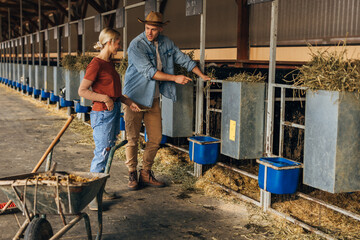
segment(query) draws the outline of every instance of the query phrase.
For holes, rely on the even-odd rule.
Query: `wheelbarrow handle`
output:
[[[110,151],[107,163],[105,169],[104,173],[109,174],[110,169],[112,162],[115,151],[126,144],[127,144],[128,141],[127,140],[123,140],[123,141],[119,143],[119,144],[112,147]]]
[[[32,171],[32,173],[34,173],[39,169],[41,165],[45,160],[48,155],[61,137],[68,127],[74,118],[74,116],[70,116],[65,124],[58,134],[52,142],[40,160]]]

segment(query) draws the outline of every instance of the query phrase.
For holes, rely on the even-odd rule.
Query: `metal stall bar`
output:
[[[57,55],[57,67],[56,72],[57,70],[56,77],[62,77],[63,76],[59,76],[58,73],[60,65],[61,46],[60,31],[60,26],[59,28],[58,26],[54,28],[54,36],[56,33],[57,39],[56,43]],[[57,101],[56,104],[56,109],[59,110],[60,108],[60,101]],[[54,88],[54,92],[55,94],[55,90]],[[57,88],[59,87],[57,86],[56,86]]]
[[[269,68],[268,89],[266,117],[266,147],[265,152],[267,156],[272,155],[273,149],[273,145],[274,113],[275,91],[274,85],[275,81],[276,61],[276,48],[277,38],[278,16],[278,10],[279,0],[273,0],[271,8],[271,18],[270,41],[270,51]],[[260,201],[264,211],[267,211],[271,204],[271,193],[261,189]]]
[[[36,41],[37,40],[38,40],[39,46],[39,55],[38,72],[37,76],[38,78],[38,84],[40,81],[40,76],[43,74],[39,74],[43,72],[41,70],[42,64],[42,52],[41,35],[41,4],[41,0],[38,0],[38,4],[39,20],[39,30]],[[41,101],[41,94],[39,94],[39,101]]]
[[[29,78],[31,78],[31,83],[29,80],[29,87],[32,87],[33,89],[34,85],[33,73],[35,66],[35,47],[34,38],[34,34],[30,34],[29,36],[29,40],[31,55],[32,65],[30,70],[30,64],[29,67]],[[27,90],[27,95],[29,95],[29,93]],[[34,91],[30,92],[33,93],[33,92]]]
[[[20,91],[24,94],[22,90],[22,87],[24,83],[25,71],[24,73],[25,68],[24,63],[24,50],[23,33],[23,0],[20,0],[20,37],[21,55],[21,66],[22,74],[21,78],[19,75],[19,82],[21,83],[19,91]]]
[[[285,121],[285,102],[290,100],[292,99],[287,99],[286,96],[286,89],[293,89],[304,90],[307,88],[291,86],[282,84],[273,84],[274,88],[280,88],[281,90],[280,105],[280,124],[279,145],[279,156],[283,156],[284,135],[284,126],[292,127],[300,129],[305,129],[305,125],[298,124],[291,122]],[[295,98],[291,100],[293,101],[305,101],[305,98]]]
[[[83,25],[81,26],[82,30],[82,35],[81,39],[82,43],[82,55],[85,56],[85,52],[86,50],[85,45],[86,29],[86,25],[84,20],[80,21],[79,21],[78,25],[79,24]],[[80,117],[83,122],[87,121],[86,120],[86,114],[84,113],[80,113]],[[82,96],[80,99],[80,105],[81,103],[81,102],[85,102],[85,100]],[[83,80],[80,80],[80,84],[81,82]]]
[[[20,65],[21,57],[19,56],[21,51],[19,51],[19,46],[21,49],[21,35],[20,38],[16,39],[15,38],[16,53],[17,59],[16,74],[17,72],[16,77],[16,87],[17,91],[21,91],[21,87],[18,87],[21,85],[17,84],[21,82],[20,79],[20,72],[21,74]],[[22,53],[21,54],[22,56]]]
[[[9,50],[9,69],[11,69],[11,60],[12,60],[10,44],[11,40],[10,41],[11,37],[11,33],[10,20],[10,8],[8,8],[8,28],[9,40],[8,44],[9,42],[8,46]],[[10,81],[10,75],[9,73],[8,79],[9,78]],[[10,73],[10,71],[8,72]]]
[[[10,39],[11,39],[11,34],[10,19],[11,17],[10,8],[8,8],[8,25],[9,41],[8,47],[9,49],[9,65],[8,78],[9,84],[12,77],[12,50],[11,46],[12,42]]]
[[[27,38],[27,37],[25,34],[24,39],[24,44],[26,57],[27,67],[29,64],[29,51],[28,46],[29,48],[29,44],[30,40],[28,43]],[[26,44],[26,48],[25,46]]]
[[[196,94],[196,118],[195,122],[196,124],[195,129],[195,133],[199,135],[203,133],[203,128],[202,130],[203,122],[203,97],[204,82],[203,80],[199,78],[196,84],[197,89]],[[205,50],[206,18],[206,0],[202,0],[202,12],[200,15],[200,68],[204,73],[205,63]]]
[[[53,73],[53,72],[49,70],[50,66],[50,40],[49,31],[47,28],[45,32],[45,37],[47,52],[47,67],[43,70],[47,71],[46,74],[44,72],[43,76],[46,76],[46,79],[44,79],[44,82],[46,82],[46,89],[44,87],[44,91],[46,90],[46,92],[50,92],[49,86],[48,84],[49,80],[47,79],[53,79],[53,77],[49,77],[49,72]],[[50,105],[50,97],[48,97],[47,100],[47,105]]]
[[[203,114],[204,110],[203,106],[204,92],[203,94],[204,88],[204,80],[200,78],[198,78],[196,84],[196,103],[195,130],[195,134],[200,136],[203,132]],[[202,11],[200,15],[200,68],[202,72],[204,72],[205,66],[205,48],[206,26],[206,6],[207,0],[202,0]],[[199,177],[202,175],[202,165],[194,162],[194,176]]]
[[[124,19],[123,36],[123,58],[125,58],[127,53],[127,30],[128,26],[127,28],[128,16],[126,15],[128,15],[126,10],[127,0],[123,0],[123,7],[125,8],[124,15]]]
[[[354,213],[341,208],[325,202],[316,198],[310,196],[306,194],[299,192],[296,195],[307,200],[315,202],[330,209],[345,215],[357,220],[360,221],[360,215]]]
[[[71,0],[68,0],[68,54],[71,55],[71,22],[70,24],[71,20]],[[67,107],[67,115],[70,116],[72,111],[71,107]],[[69,89],[66,89],[66,91],[69,91]]]

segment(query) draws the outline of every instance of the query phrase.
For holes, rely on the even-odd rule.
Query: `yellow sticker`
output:
[[[236,121],[230,120],[230,124],[229,135],[229,140],[234,141],[235,141],[236,131]]]

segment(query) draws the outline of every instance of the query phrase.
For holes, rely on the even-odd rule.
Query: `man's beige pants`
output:
[[[152,166],[162,138],[161,119],[161,111],[159,103],[159,98],[155,98],[153,102],[152,108],[145,112],[133,112],[128,106],[124,105],[124,115],[126,135],[128,142],[126,146],[126,164],[130,172],[137,170],[138,158],[137,160],[138,148],[138,141],[140,133],[142,121],[143,119],[145,126],[148,140],[144,151],[142,168],[145,170],[151,170]]]

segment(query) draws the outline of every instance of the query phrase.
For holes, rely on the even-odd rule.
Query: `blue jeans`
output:
[[[91,111],[90,115],[91,125],[93,129],[93,136],[95,144],[94,157],[91,163],[90,172],[98,172],[103,173],[105,169],[110,151],[110,150],[115,144],[118,135],[120,131],[120,112],[121,102],[114,102],[114,109],[111,111],[106,110],[104,111]]]

